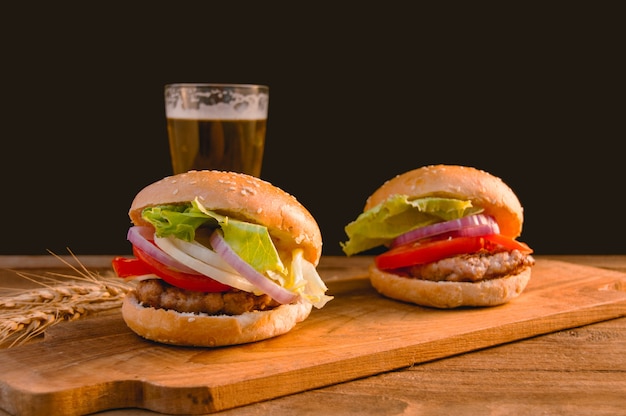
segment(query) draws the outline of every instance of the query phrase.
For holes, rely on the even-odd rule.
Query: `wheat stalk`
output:
[[[50,253],[72,269],[76,275],[47,272],[43,275],[14,271],[18,275],[42,287],[32,289],[8,289],[9,294],[0,296],[0,347],[13,347],[24,343],[41,334],[49,327],[64,321],[71,321],[87,315],[120,307],[125,294],[133,288],[132,284],[116,276],[103,276],[86,269],[70,250],[72,257],[81,267],[76,267],[50,251]]]

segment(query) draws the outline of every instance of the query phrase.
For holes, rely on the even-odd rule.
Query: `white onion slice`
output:
[[[209,240],[214,250],[228,263],[252,284],[271,297],[279,303],[286,304],[295,300],[299,296],[280,286],[266,277],[240,258],[225,241],[220,232],[216,230],[211,235]]]
[[[127,238],[131,243],[151,257],[163,264],[179,271],[192,274],[199,274],[198,272],[186,266],[150,242],[149,239],[154,238],[154,231],[151,227],[143,226],[132,226],[127,233]]]
[[[199,260],[212,266],[230,273],[238,274],[238,272],[229,264],[223,260],[221,256],[209,248],[195,241],[189,242],[179,239],[173,240],[173,242],[180,250]]]
[[[182,263],[194,270],[219,282],[241,290],[254,293],[256,290],[255,286],[242,276],[222,270],[209,264],[197,259],[180,249],[175,243],[179,240],[172,237],[162,237],[164,238],[155,237],[155,243],[164,251]]]
[[[499,227],[493,217],[481,214],[478,214],[457,219],[429,225],[411,230],[395,238],[391,243],[391,247],[395,247],[423,239],[451,232],[462,232],[467,229],[465,236],[478,236],[499,233]],[[475,228],[473,233],[469,230]]]

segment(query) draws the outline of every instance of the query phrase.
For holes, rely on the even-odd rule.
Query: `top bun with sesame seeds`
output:
[[[366,202],[365,211],[377,205],[390,196],[396,194],[406,194],[413,198],[429,196],[436,197],[455,198],[469,200],[475,205],[484,209],[484,214],[493,216],[499,224],[501,234],[514,238],[521,235],[523,220],[523,208],[518,198],[511,188],[500,178],[477,168],[466,166],[440,164],[422,167],[398,175],[386,182],[371,195]]]
[[[297,201],[295,197],[264,180],[241,173],[203,170],[189,172],[167,177],[147,186],[136,195],[129,210],[129,216],[135,225],[150,225],[141,216],[143,209],[150,206],[191,202],[197,198],[206,209],[240,220],[266,226],[278,251],[290,253],[294,248],[302,248],[304,257],[314,265],[318,264],[322,249],[322,237],[317,222],[307,209]]]

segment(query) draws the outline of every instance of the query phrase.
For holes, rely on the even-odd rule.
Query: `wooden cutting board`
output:
[[[538,260],[526,291],[514,301],[498,307],[445,310],[424,308],[383,298],[372,289],[363,271],[351,279],[328,282],[329,293],[336,297],[321,310],[314,309],[309,318],[286,335],[252,344],[212,349],[165,346],[141,339],[126,327],[119,312],[63,324],[50,328],[43,341],[0,351],[0,407],[12,414],[49,415],[52,408],[55,415],[76,415],[123,407],[136,407],[169,414],[197,414],[214,412],[371,375],[457,354],[538,335],[619,317],[626,316],[626,274],[618,272],[545,259]]]

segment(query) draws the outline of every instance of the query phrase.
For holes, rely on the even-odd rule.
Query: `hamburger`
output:
[[[130,329],[144,338],[165,344],[215,347],[253,342],[284,334],[308,317],[313,307],[322,308],[332,297],[325,294],[327,288],[316,270],[321,254],[322,240],[320,230],[313,216],[291,195],[261,179],[240,173],[204,170],[193,171],[164,178],[145,187],[135,196],[128,213],[132,223],[127,236],[135,256],[113,258],[112,266],[118,276],[137,283],[125,298],[122,307],[123,318]]]
[[[530,279],[532,267],[535,263],[530,246],[516,239],[521,235],[523,220],[523,209],[514,191],[498,177],[474,167],[441,164],[422,167],[401,174],[387,181],[368,197],[362,213],[344,228],[349,240],[339,243],[347,256],[365,252],[375,252],[374,260],[369,269],[369,276],[372,286],[383,296],[428,307],[444,308],[492,306],[506,303],[522,293]]]

